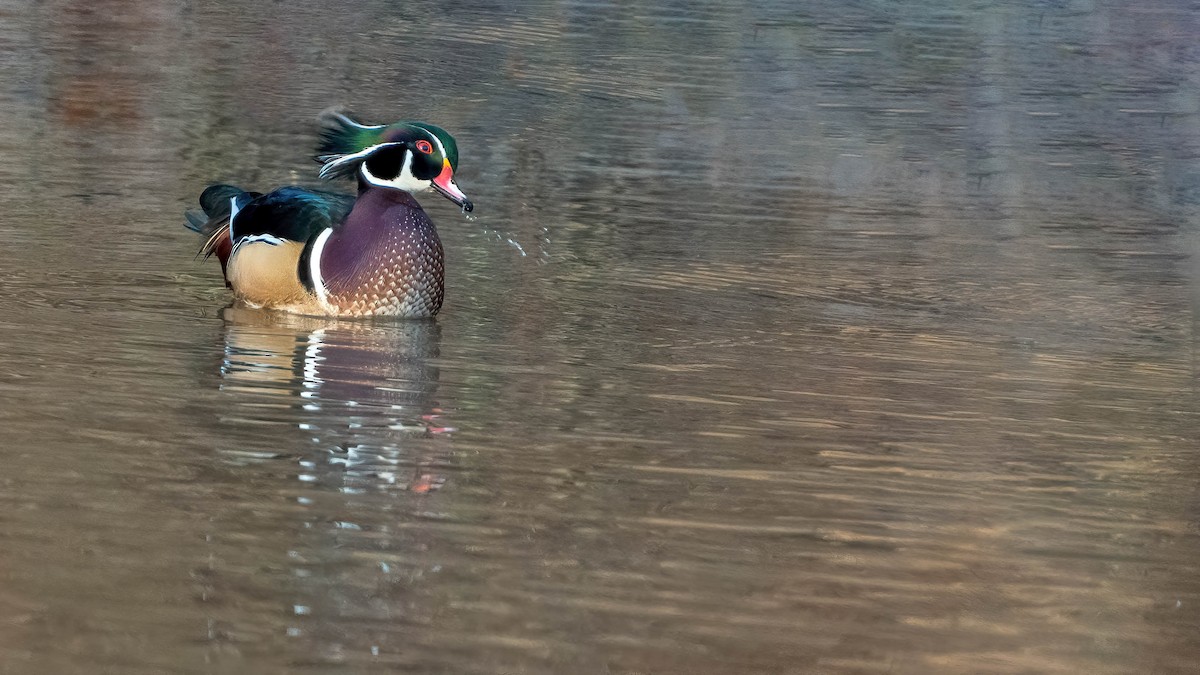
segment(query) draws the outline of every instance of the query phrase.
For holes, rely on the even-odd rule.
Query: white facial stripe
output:
[[[348,126],[351,126],[360,129],[368,130],[384,128],[387,125],[365,125],[355,121],[345,115],[338,113],[333,113],[332,116]]]
[[[334,312],[327,300],[327,295],[320,269],[320,261],[324,246],[332,232],[332,228],[327,228],[318,235],[310,252],[309,263],[309,276],[320,304],[327,311]]]
[[[444,158],[449,159],[444,147],[442,143],[436,134],[431,134],[441,153]]]
[[[403,145],[399,143],[383,143],[374,145],[353,154],[342,155],[328,161],[324,164],[319,172],[319,177],[324,178],[329,178],[333,171],[339,167],[345,164],[351,163],[364,158],[376,150],[385,147],[390,146]]]

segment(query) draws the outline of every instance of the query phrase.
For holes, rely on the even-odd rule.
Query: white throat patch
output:
[[[378,177],[371,173],[365,161],[361,166],[361,172],[364,179],[368,184],[379,187],[403,190],[410,193],[419,192],[430,188],[431,182],[417,179],[412,173],[412,152],[406,149],[403,163],[398,176],[394,179],[390,180]]]

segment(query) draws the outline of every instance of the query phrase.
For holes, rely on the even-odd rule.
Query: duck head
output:
[[[457,146],[452,136],[440,127],[422,122],[400,122],[389,125],[364,125],[343,114],[330,112],[322,115],[322,135],[316,159],[323,164],[319,175],[326,179],[355,175],[367,186],[415,193],[433,189],[467,211],[473,211],[473,205],[452,178],[458,162]]]

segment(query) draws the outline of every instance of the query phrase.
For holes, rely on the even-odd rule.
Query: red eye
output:
[[[415,144],[416,148],[421,152],[427,154],[432,154],[433,150],[432,145],[428,141],[424,140],[418,140]]]

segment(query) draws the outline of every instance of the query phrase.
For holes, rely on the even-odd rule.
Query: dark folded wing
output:
[[[289,241],[306,242],[322,230],[339,225],[348,215],[355,201],[353,195],[295,187],[284,187],[254,198],[238,208],[232,215],[231,233],[234,244],[251,237],[273,238]]]

